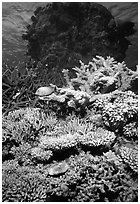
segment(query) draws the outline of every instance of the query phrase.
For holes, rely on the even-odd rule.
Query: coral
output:
[[[62,88],[55,86],[55,91],[50,95],[38,97],[36,108],[32,107],[11,111],[7,114],[3,114],[3,137],[2,135],[3,147],[3,202],[59,202],[100,202],[132,202],[138,200],[138,184],[137,180],[138,170],[138,135],[137,131],[138,121],[138,96],[131,91],[121,91],[121,72],[130,72],[124,63],[117,63],[114,59],[108,56],[106,60],[102,57],[96,57],[87,66],[81,61],[81,68],[75,67],[77,78],[69,79],[68,70],[64,70],[64,74],[67,82],[67,86]],[[60,109],[64,112],[60,117],[55,111]],[[81,111],[87,113],[86,117],[76,114]],[[74,114],[68,116],[70,108]],[[115,84],[119,89],[109,87]],[[37,108],[39,104],[41,108]]]
[[[43,201],[47,201],[46,190],[45,184],[44,181],[44,177],[39,174],[33,174],[29,173],[27,174],[22,174],[17,176],[14,174],[10,174],[10,178],[6,177],[3,177],[3,199],[2,197],[3,202],[7,202],[5,201],[12,202],[24,202]],[[25,173],[24,171],[21,173]],[[18,175],[18,170],[17,173]],[[8,183],[8,187],[7,185]]]
[[[127,201],[137,201],[137,194],[138,196],[137,187],[138,187],[137,182],[135,182],[131,179],[130,175],[127,175],[124,168],[118,168],[114,163],[107,160],[105,156],[93,156],[88,152],[86,153],[82,152],[76,156],[72,156],[65,162],[60,163],[62,168],[61,170],[65,170],[65,173],[60,174],[54,177],[53,175],[49,175],[49,172],[53,165],[47,164],[45,167],[37,168],[20,167],[17,163],[13,162],[5,162],[3,165],[3,201],[13,202],[17,202],[50,201],[54,201],[81,202],[85,201],[86,202],[91,201],[95,202],[99,201],[103,202],[120,201],[120,202]],[[57,166],[57,162],[55,162],[53,167],[54,168]],[[54,171],[58,173],[58,169]],[[70,167],[67,169],[64,167]]]
[[[83,109],[88,106],[91,97],[90,96],[90,95],[83,91],[77,91],[73,89],[69,88],[60,88],[56,87],[57,92],[52,94],[48,96],[39,96],[38,99],[41,100],[46,101],[48,103],[49,101],[49,106],[53,105],[55,102],[56,106],[56,111],[60,109],[62,111],[67,112],[68,110],[68,109],[72,108],[75,112],[78,111],[80,112],[83,107]]]
[[[50,150],[56,153],[57,152],[65,151],[71,149],[79,149],[77,148],[81,146],[92,147],[93,151],[95,147],[101,147],[99,146],[105,147],[103,146],[109,147],[114,141],[116,137],[114,133],[103,129],[101,128],[99,128],[96,130],[81,132],[79,131],[72,134],[72,133],[62,135],[55,137],[55,136],[50,137],[44,136],[40,138],[40,142],[39,145],[43,148]]]
[[[73,148],[77,148],[76,147],[78,143],[77,138],[77,134],[71,135],[73,134],[65,134],[67,135],[62,135],[59,137],[47,137],[45,136],[41,137],[40,142],[40,146],[46,149],[51,150],[55,152],[58,152]]]
[[[45,149],[41,148],[37,146],[37,147],[32,148],[31,151],[31,157],[34,162],[34,159],[37,163],[42,162],[47,162],[52,158],[53,154],[54,153],[50,150],[45,151]]]
[[[24,148],[26,149],[26,144],[30,145],[34,143],[34,144],[38,142],[40,135],[44,134],[44,131],[51,129],[56,123],[57,120],[50,115],[48,115],[48,119],[45,118],[47,118],[45,114],[37,108],[28,108],[24,109],[21,109],[9,112],[7,116],[3,116],[3,120],[2,129],[3,127],[2,134],[2,138],[3,144],[2,142],[3,152],[3,160],[13,158],[14,155],[19,161],[22,156],[22,152],[25,156],[27,153],[26,151],[23,153]],[[14,152],[10,150],[13,146],[15,152],[18,152],[16,153],[12,153]],[[26,161],[26,158],[22,158],[22,162]]]
[[[36,73],[32,70],[31,69],[29,70],[26,65],[21,65],[14,67],[7,65],[3,65],[2,86],[2,92],[3,96],[2,98],[2,102],[3,108],[2,106],[2,111],[5,115],[10,111],[16,110],[20,108],[24,108],[28,106],[33,105],[34,97],[35,99],[34,92],[40,82],[39,81],[39,80],[35,74]],[[23,64],[25,64],[24,61]]]
[[[103,153],[104,157],[106,158],[108,162],[113,163],[119,168],[122,168],[122,161],[121,157],[111,150],[110,150],[107,152]]]
[[[89,147],[103,146],[107,146],[114,142],[114,141],[116,137],[114,133],[115,132],[112,132],[105,130],[101,128],[98,128],[98,129],[93,132],[93,131],[88,132],[87,134],[83,135],[80,137],[80,141],[82,145],[85,145]]]
[[[136,74],[128,68],[124,62],[121,63],[116,61],[113,57],[107,57],[106,59],[100,56],[96,56],[96,58],[93,58],[88,64],[84,64],[80,59],[80,64],[81,64],[80,68],[78,67],[72,68],[76,73],[76,78],[69,79],[71,78],[68,75],[68,69],[67,71],[63,70],[64,76],[66,78],[67,84],[69,86],[79,90],[84,91],[93,96],[93,94],[97,94],[102,93],[102,94],[111,92],[117,89],[123,90],[124,91],[130,88],[130,87],[126,82],[122,81],[124,80],[124,75],[129,77],[129,82],[131,81],[130,77],[133,78],[132,76]],[[124,82],[125,83],[126,89],[122,88],[124,86]]]
[[[138,148],[132,145],[129,145],[125,144],[127,145],[122,145],[119,149],[120,156],[121,156],[123,160],[133,171],[137,173],[138,171]]]
[[[117,131],[127,124],[131,122],[136,122],[138,118],[138,100],[137,95],[130,91],[126,91],[128,92],[122,92],[116,96],[112,104],[111,102],[105,105],[103,111],[103,118],[104,124],[112,130],[115,131]]]
[[[44,113],[38,108],[24,108],[26,109],[21,109],[9,112],[9,114],[8,115],[3,117],[3,142],[6,142],[6,140],[14,140],[18,143],[20,143],[23,141],[27,141],[28,139],[28,142],[31,141],[37,140],[38,134],[40,130],[46,126],[46,117]],[[50,120],[49,123],[50,125]]]
[[[132,140],[134,141],[138,140],[138,126],[137,122],[131,122],[133,123],[126,124],[123,128],[123,133],[124,137],[130,140]]]
[[[24,143],[20,144],[20,145],[16,147],[16,146],[11,147],[10,151],[9,151],[14,157],[16,161],[19,161],[17,162],[21,165],[28,166],[26,165],[31,165],[32,163],[30,157],[31,149],[31,145],[28,143]]]
[[[86,65],[81,61],[80,62],[81,66],[80,68],[76,67],[72,69],[76,71],[77,78],[73,78],[69,81],[71,81],[71,86],[78,88],[82,91],[84,91],[92,95],[95,93],[103,93],[110,92],[116,89],[117,87],[118,77],[121,70],[124,66],[124,63],[118,63],[113,59],[115,58],[107,57],[106,61],[103,57],[97,56],[94,58]]]
[[[127,109],[126,105],[128,100],[127,98],[128,96],[131,101],[137,99],[137,96],[133,92],[129,91],[125,92],[121,91],[122,87],[123,81],[122,81],[124,73],[130,76],[134,75],[133,71],[127,68],[126,64],[123,61],[122,63],[118,62],[112,57],[107,57],[106,59],[100,56],[96,56],[96,58],[94,58],[86,65],[80,60],[81,67],[72,68],[76,73],[76,78],[70,78],[68,71],[64,69],[63,72],[67,82],[67,86],[62,88],[58,88],[57,86],[53,85],[55,87],[56,91],[50,95],[46,96],[38,96],[38,99],[43,101],[47,104],[48,102],[50,107],[56,106],[54,107],[55,112],[62,112],[66,114],[73,112],[78,112],[85,117],[88,108],[94,107],[94,109],[101,112],[102,112],[104,108],[107,115],[109,110],[112,112],[111,105],[113,110],[113,108],[111,100],[116,97],[114,104],[119,111],[120,103],[124,103],[124,110]],[[122,121],[127,119],[123,117],[126,113],[122,113],[122,118],[121,115],[116,118],[116,123],[122,119]],[[124,94],[126,99],[122,100]],[[114,124],[115,127],[119,124]],[[110,119],[111,121],[111,116],[108,116]],[[128,112],[132,112],[129,109]],[[107,121],[104,122],[107,123]],[[114,123],[114,121],[111,122]]]

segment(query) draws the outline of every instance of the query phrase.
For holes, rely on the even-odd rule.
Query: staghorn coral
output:
[[[10,152],[9,150],[10,154],[11,154],[13,155],[16,161],[19,161],[17,162],[21,165],[25,165],[24,166],[30,165],[32,164],[30,156],[31,154],[31,148],[32,148],[30,144],[28,143],[24,143],[20,144],[20,145],[16,147],[16,146],[11,147]]]
[[[47,130],[50,131],[54,128],[57,122],[57,119],[54,114],[48,114],[46,115],[41,109],[37,108],[24,108],[26,109],[21,109],[9,112],[10,113],[6,116],[3,116],[3,142],[5,142],[8,140],[14,140],[18,143],[20,143],[23,141],[28,141],[26,142],[32,141],[36,141],[41,133],[42,135],[44,131],[46,132]]]
[[[3,144],[2,142],[3,152],[3,160],[13,158],[13,156],[19,158],[17,157],[22,157],[22,152],[25,156],[27,152],[23,153],[24,147],[26,150],[26,144],[30,145],[34,143],[34,144],[38,142],[39,137],[43,134],[46,129],[50,129],[55,125],[56,121],[57,121],[55,117],[50,116],[48,116],[48,121],[46,118],[45,114],[37,108],[24,108],[26,109],[21,109],[9,112],[9,114],[5,116],[3,116],[3,120],[2,129],[3,127],[2,134],[2,138]],[[15,154],[12,150],[11,152],[13,146],[14,150],[16,152]],[[26,158],[22,159],[23,160],[26,161]],[[52,120],[51,121],[51,117],[54,119]]]
[[[76,67],[72,69],[76,72],[76,78],[72,78],[70,79],[68,71],[64,69],[63,72],[67,82],[67,86],[63,88],[59,88],[55,85],[56,91],[50,95],[46,96],[38,96],[38,99],[48,103],[50,107],[55,105],[54,111],[59,111],[64,113],[68,113],[72,111],[81,113],[84,117],[87,112],[87,109],[93,106],[97,110],[103,111],[104,106],[110,107],[111,104],[107,103],[116,95],[118,95],[119,101],[115,100],[116,103],[121,103],[120,99],[124,93],[124,91],[121,91],[122,84],[122,80],[124,73],[129,76],[134,75],[133,71],[126,67],[126,65],[123,61],[122,63],[115,61],[115,59],[110,57],[104,58],[100,56],[96,56],[93,60],[86,65],[80,60],[81,67]],[[125,98],[123,103],[127,103],[127,96],[129,99],[133,98],[132,100],[137,97],[131,91],[127,91]],[[121,119],[124,120],[124,118]],[[118,108],[120,107],[115,107]]]
[[[5,201],[12,202],[22,202],[45,201],[43,202],[47,201],[46,190],[45,184],[44,181],[44,177],[39,174],[39,173],[35,175],[34,173],[33,175],[29,173],[27,175],[25,174],[21,175],[17,177],[13,174],[12,176],[10,173],[10,178],[3,178],[3,202],[7,202]],[[9,184],[7,187],[6,184],[9,183]],[[24,170],[23,173],[25,173]]]
[[[28,106],[33,105],[34,97],[35,99],[34,94],[33,94],[37,87],[40,82],[40,81],[35,73],[32,69],[28,69],[26,64],[23,61],[22,64],[18,65],[15,67],[10,66],[6,64],[3,64],[2,67],[3,72],[2,75],[2,95],[3,93],[2,101],[2,112],[6,115],[10,112],[8,111],[18,110],[16,109],[24,108]]]
[[[76,78],[72,78],[71,80],[69,76],[68,75],[68,70],[63,70],[64,75],[65,79],[66,77],[67,85],[72,88],[79,89],[80,91],[84,91],[88,93],[89,95],[93,96],[93,94],[97,94],[102,93],[102,94],[111,92],[117,89],[122,89],[123,83],[123,76],[125,75],[130,76],[134,75],[133,71],[127,68],[125,63],[123,61],[122,63],[115,61],[115,59],[110,57],[104,58],[100,56],[96,56],[96,58],[93,58],[88,64],[84,64],[80,59],[80,64],[81,64],[80,68],[78,67],[73,68],[73,69],[76,73]],[[127,85],[125,82],[125,86],[127,87]],[[130,78],[129,81],[131,81]]]

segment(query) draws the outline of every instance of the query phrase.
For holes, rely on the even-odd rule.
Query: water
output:
[[[28,58],[25,54],[27,49],[26,46],[26,42],[22,40],[22,35],[26,30],[26,26],[31,23],[30,17],[32,16],[34,11],[38,6],[48,4],[45,2],[3,2],[2,5],[2,51],[3,61],[7,61],[11,64],[16,65],[25,60],[28,60]],[[126,20],[134,22],[136,30],[138,29],[138,6],[137,2],[100,2],[102,5],[109,9],[113,16],[121,19],[122,20]],[[127,66],[131,68],[138,64],[138,33],[137,31],[134,35],[129,37],[129,41],[130,40],[132,44],[128,49],[126,53],[126,58],[123,60],[126,62]]]

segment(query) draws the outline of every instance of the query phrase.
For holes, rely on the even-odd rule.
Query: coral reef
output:
[[[115,100],[112,109],[114,109],[114,105],[116,105],[116,109],[121,112],[120,106],[122,102],[117,100],[122,100],[118,97],[122,98],[124,94],[125,96],[124,106],[126,106],[127,95],[130,100],[134,100],[137,96],[130,90],[125,93],[124,84],[124,75],[128,76],[128,75],[132,77],[134,74],[134,72],[127,68],[124,62],[119,63],[112,57],[107,57],[105,60],[102,56],[97,56],[94,58],[86,65],[80,60],[81,67],[76,67],[72,69],[75,70],[77,77],[70,80],[69,71],[64,69],[63,73],[67,83],[67,87],[59,88],[57,86],[53,85],[53,87],[55,86],[55,90],[52,94],[44,96],[38,96],[38,100],[46,101],[46,103],[52,104],[52,106],[56,105],[55,111],[63,111],[63,114],[72,111],[78,112],[83,114],[83,112],[87,112],[87,110],[92,103],[96,109],[103,111],[105,108],[106,116],[104,113],[104,121],[107,114],[111,121],[111,116],[108,112],[112,112],[111,108],[112,104],[111,100]],[[126,90],[130,88],[128,83],[128,87],[125,81]],[[126,110],[129,107],[123,107],[122,109]],[[125,121],[125,118],[122,116],[122,121]],[[112,121],[113,124],[117,121]],[[120,118],[122,115],[118,114]],[[126,113],[120,113],[123,115]],[[119,118],[115,120],[120,120]],[[132,104],[128,105],[131,106]],[[116,100],[115,99],[118,96]]]
[[[37,97],[34,102],[34,106],[9,111],[3,115],[2,127],[3,169],[2,198],[3,202],[66,202],[131,202],[138,201],[138,135],[137,131],[138,123],[138,96],[130,90],[121,90],[121,73],[126,70],[129,71],[124,63],[117,63],[113,58],[109,57],[105,59],[102,57],[96,57],[87,65],[81,62],[81,68],[75,67],[77,78],[70,79],[68,70],[64,70],[64,75],[67,82],[67,86],[61,88],[54,85],[46,86],[45,91],[43,85],[43,92],[39,93],[41,86],[36,93]],[[112,83],[115,88],[109,88]],[[83,115],[77,114],[77,112],[81,113],[83,111]],[[53,92],[49,87],[54,87]],[[61,110],[61,116],[57,113]]]
[[[48,175],[51,167],[48,163],[44,169],[43,166],[41,172],[39,167],[32,169],[25,167],[21,167],[14,163],[6,163],[3,167],[3,201],[33,202],[34,201],[52,201],[56,202],[61,201],[74,202],[82,202],[80,201],[88,202],[90,201],[95,202],[99,201],[103,202],[120,201],[120,202],[127,201],[132,202],[137,200],[137,185],[126,172],[124,168],[119,168],[105,158],[105,156],[93,156],[89,153],[82,152],[76,156],[72,156],[65,162],[61,166],[63,173],[54,177],[54,175]],[[58,164],[53,164],[55,168]],[[53,170],[58,173],[58,169]]]

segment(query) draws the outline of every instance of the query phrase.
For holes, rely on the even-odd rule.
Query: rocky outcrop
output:
[[[55,80],[56,84],[63,83],[62,78],[60,81],[61,75],[61,71],[65,68],[71,69],[73,66],[78,65],[80,59],[85,63],[91,60],[94,56],[99,55],[104,57],[109,56],[113,56],[116,60],[121,61],[125,58],[125,51],[126,51],[130,42],[124,38],[133,32],[133,26],[129,27],[129,29],[123,28],[121,28],[124,32],[120,34],[120,30],[119,28],[120,24],[116,23],[112,24],[115,20],[111,14],[106,8],[99,4],[95,3],[78,3],[69,2],[65,3],[51,3],[44,7],[38,7],[31,18],[33,23],[27,27],[27,33],[23,35],[23,39],[28,40],[28,50],[27,54],[31,56],[31,62],[30,66],[34,66],[44,80],[53,83]],[[126,26],[126,24],[121,25],[121,27]],[[125,31],[129,30],[129,33]],[[56,73],[58,77],[56,79]]]

